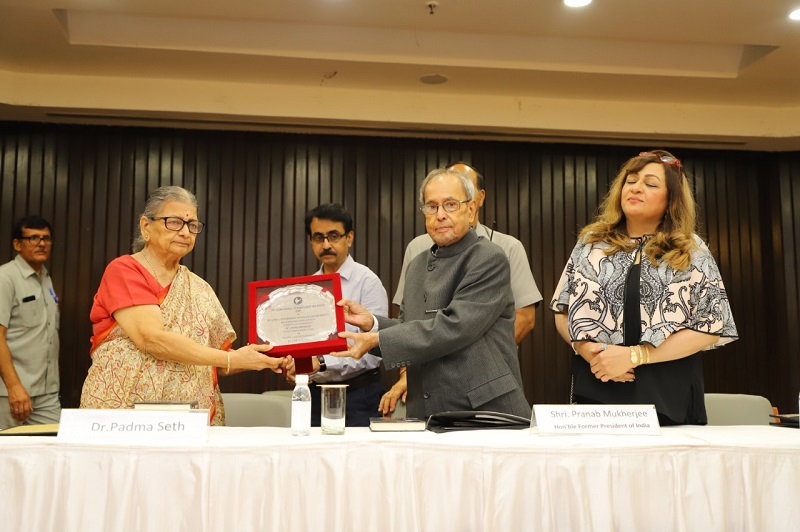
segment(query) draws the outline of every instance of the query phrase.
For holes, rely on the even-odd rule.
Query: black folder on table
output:
[[[800,414],[778,415],[772,415],[769,416],[777,420],[770,422],[770,425],[788,428],[800,428]]]
[[[439,433],[455,431],[489,429],[523,429],[530,428],[530,420],[523,417],[505,413],[486,411],[447,411],[431,415],[427,422],[427,430]]]

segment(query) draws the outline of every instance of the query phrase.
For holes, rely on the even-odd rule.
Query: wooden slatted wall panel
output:
[[[392,298],[398,280],[405,244],[424,230],[424,221],[417,209],[417,187],[429,170],[459,160],[471,162],[487,177],[487,198],[480,221],[519,238],[524,244],[545,302],[538,307],[536,330],[521,346],[521,361],[527,396],[531,402],[562,402],[568,399],[570,350],[557,336],[548,304],[580,228],[589,222],[623,161],[644,148],[270,134],[66,126],[3,123],[0,127],[0,229],[7,236],[14,219],[38,211],[53,222],[56,238],[50,268],[62,301],[62,387],[65,406],[76,406],[88,364],[89,308],[106,263],[129,250],[133,228],[148,191],[163,184],[182,185],[196,192],[208,228],[184,263],[214,286],[242,341],[247,341],[247,281],[307,274],[318,268],[304,234],[304,212],[322,202],[339,201],[353,213],[355,225],[354,258],[377,272]],[[756,393],[766,396],[785,411],[796,409],[800,356],[798,346],[800,227],[796,210],[800,202],[800,156],[677,150],[692,175],[700,211],[701,230],[719,261],[742,339],[705,358],[708,391]],[[272,373],[245,373],[222,381],[223,389],[255,392],[287,386]],[[12,258],[11,245],[0,246],[0,261]]]
[[[765,268],[767,282],[776,284],[772,291],[774,298],[767,302],[768,324],[767,322],[768,342],[759,345],[756,351],[773,380],[777,381],[775,387],[779,396],[778,403],[783,412],[790,413],[797,411],[798,393],[800,389],[800,309],[800,154],[779,155],[770,191],[774,200],[770,204],[772,217],[771,232],[763,234],[763,242],[771,241],[772,245],[767,251],[772,262],[771,268]]]
[[[734,312],[741,339],[718,351],[711,351],[705,358],[707,390],[719,392],[753,393],[773,398],[776,394],[768,374],[768,366],[754,354],[759,352],[757,346],[767,346],[769,342],[762,314],[766,309],[767,299],[764,289],[763,253],[761,247],[761,224],[759,196],[767,189],[762,185],[769,177],[760,175],[761,167],[765,165],[765,157],[757,154],[742,154],[730,153],[714,158],[687,158],[688,171],[693,174],[700,217],[700,229],[718,262]],[[751,326],[758,321],[759,327]]]

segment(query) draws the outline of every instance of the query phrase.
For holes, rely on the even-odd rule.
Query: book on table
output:
[[[186,411],[198,409],[198,401],[184,402],[173,402],[167,401],[165,402],[134,402],[134,409],[137,410]]]
[[[57,436],[59,424],[55,422],[55,424],[22,425],[21,425],[3,430],[0,430],[0,436],[6,435],[9,436]]]
[[[370,419],[370,431],[385,431],[389,432],[394,431],[424,431],[426,428],[426,424],[425,420],[416,418],[400,418],[374,417]]]

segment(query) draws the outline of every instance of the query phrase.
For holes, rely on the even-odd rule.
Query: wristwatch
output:
[[[324,356],[320,355],[317,358],[319,365],[319,372],[325,372],[327,368]]]

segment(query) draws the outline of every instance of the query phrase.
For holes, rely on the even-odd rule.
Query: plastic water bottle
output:
[[[292,393],[291,426],[291,431],[292,435],[306,436],[310,434],[311,414],[311,396],[308,384],[308,375],[297,374],[296,377],[296,384]]]

